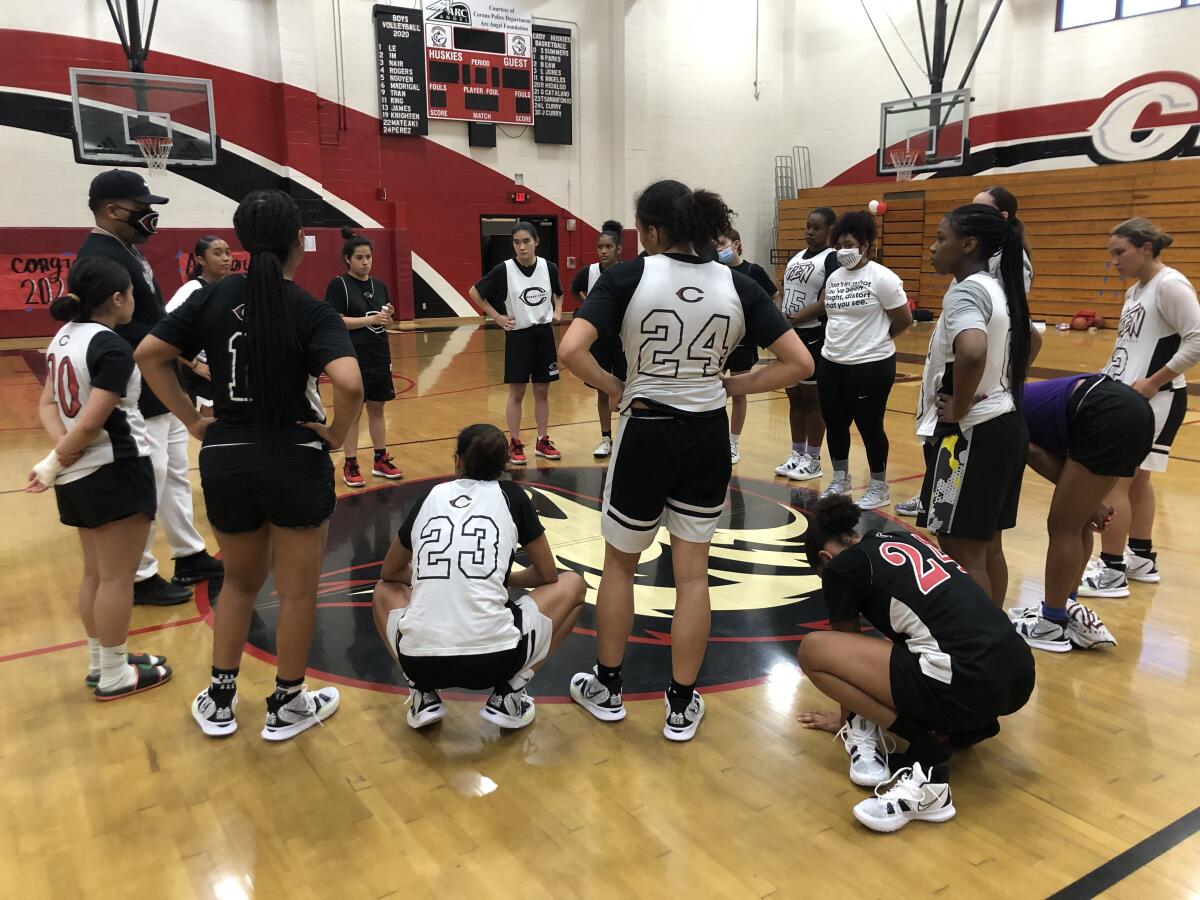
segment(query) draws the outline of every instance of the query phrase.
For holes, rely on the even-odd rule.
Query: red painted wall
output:
[[[375,242],[374,276],[386,282],[399,320],[413,318],[410,236],[406,229],[362,229],[360,233]],[[240,249],[234,231],[230,229],[162,229],[141,248],[154,270],[166,302],[181,285],[179,253],[186,259],[199,235],[212,233],[225,238],[233,248]],[[0,229],[0,254],[19,254],[24,257],[44,255],[75,254],[88,232],[87,228],[41,228],[37,229]],[[307,254],[296,276],[296,282],[318,298],[323,298],[328,281],[345,271],[341,255],[342,237],[337,229],[317,228],[305,231],[316,238],[317,249]],[[32,304],[19,311],[0,309],[0,337],[52,336],[60,325],[50,318],[47,307]]]

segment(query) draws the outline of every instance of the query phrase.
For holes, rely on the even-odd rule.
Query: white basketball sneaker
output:
[[[775,468],[775,474],[783,476],[789,476],[796,468],[800,463],[804,455],[798,451],[793,450],[787,461]]]
[[[910,769],[902,769],[890,785],[881,785],[876,788],[876,796],[862,801],[854,807],[853,814],[859,822],[874,831],[888,833],[893,832],[916,820],[940,823],[952,819],[956,814],[947,774],[942,766],[932,766],[928,772],[917,762]]]
[[[849,777],[856,786],[874,787],[888,780],[890,776],[887,760],[889,750],[887,737],[876,724],[858,714],[851,714],[835,737],[840,738],[850,759]]]

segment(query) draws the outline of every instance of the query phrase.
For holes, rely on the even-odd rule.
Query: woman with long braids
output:
[[[647,256],[615,267],[600,277],[561,342],[561,359],[581,380],[606,390],[621,412],[601,508],[605,558],[597,601],[597,663],[594,671],[575,674],[569,686],[572,698],[602,722],[624,719],[621,666],[634,618],[634,578],[640,558],[664,525],[669,533],[676,598],[672,626],[672,676],[665,697],[665,737],[676,742],[692,739],[704,714],[704,701],[695,688],[708,641],[710,621],[708,551],[726,500],[732,465],[728,449],[728,397],[775,390],[806,378],[813,370],[807,350],[767,295],[754,281],[715,261],[706,261],[696,252],[730,231],[730,210],[718,195],[670,180],[651,184],[637,200],[635,224]],[[771,349],[778,362],[723,379],[727,359],[744,335],[757,345]],[[624,383],[604,370],[589,351],[598,336],[621,334],[630,378]]]
[[[1029,443],[1027,428],[1017,409],[1030,360],[1035,332],[1031,328],[1023,274],[1021,238],[1013,223],[992,206],[971,203],[956,209],[941,220],[931,252],[934,269],[956,277],[943,301],[942,313],[931,338],[917,410],[917,434],[925,443],[926,472],[922,490],[922,511],[917,523],[936,533],[943,548],[977,580],[998,606],[1003,606],[1008,578],[1001,532],[1014,526]],[[1000,253],[999,279],[989,274],[989,262]]]
[[[308,691],[303,683],[315,621],[315,599],[329,518],[336,504],[330,450],[341,446],[363,403],[363,386],[350,335],[336,312],[295,285],[292,279],[304,255],[304,235],[296,202],[281,191],[254,191],[241,202],[233,219],[238,238],[251,257],[247,275],[227,278],[188,301],[157,325],[137,349],[136,359],[148,383],[202,444],[200,470],[208,517],[222,550],[227,569],[215,617],[212,681],[193,701],[191,713],[204,733],[218,738],[235,732],[236,681],[256,597],[272,564],[280,608],[276,635],[278,666],[275,690],[266,702],[265,740],[286,740],[334,714],[339,705],[336,688]],[[192,358],[206,350],[212,372],[215,419],[200,417],[171,373],[177,357]],[[319,375],[327,375],[333,387],[334,419],[328,425],[316,386]]]
[[[209,284],[215,283],[231,273],[232,257],[228,243],[216,235],[206,235],[198,239],[194,247],[193,256],[195,261],[188,273],[187,279],[165,306],[166,313],[173,312],[195,293]],[[181,380],[186,391],[202,414],[210,414],[212,405],[210,381],[211,377],[206,355],[202,353],[192,360],[181,359]]]

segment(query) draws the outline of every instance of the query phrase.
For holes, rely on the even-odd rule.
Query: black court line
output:
[[[1200,830],[1200,807],[1186,814],[1052,895],[1049,900],[1082,900],[1095,897],[1111,888],[1141,868],[1168,852]]]

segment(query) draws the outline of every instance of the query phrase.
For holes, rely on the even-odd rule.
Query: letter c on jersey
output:
[[[545,302],[548,296],[547,292],[542,287],[531,287],[521,291],[520,298],[526,305],[533,306],[537,306]]]
[[[471,504],[471,498],[465,495],[461,495],[450,501],[450,505],[456,508],[463,508]]]
[[[697,287],[689,286],[685,286],[676,291],[676,295],[681,301],[689,303],[695,303],[701,301],[704,296],[703,290]]]

